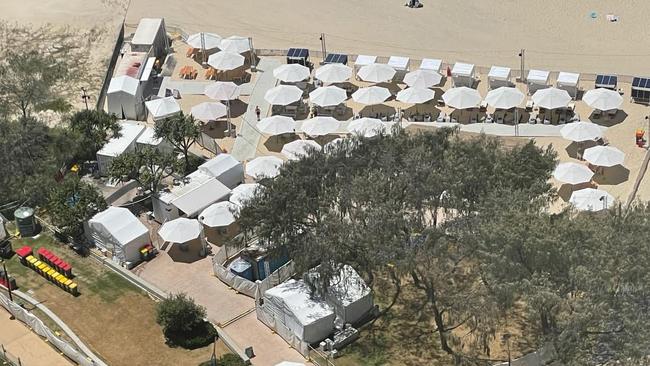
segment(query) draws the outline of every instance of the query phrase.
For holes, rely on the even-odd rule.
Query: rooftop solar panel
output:
[[[596,85],[609,86],[615,87],[617,84],[617,76],[613,75],[597,75],[596,80]]]
[[[638,87],[640,83],[641,78],[634,77],[636,78],[633,78],[632,86],[634,87]]]
[[[290,48],[287,53],[287,57],[292,58],[306,58],[310,55],[308,49],[300,48]]]
[[[347,55],[331,53],[327,55],[325,60],[324,63],[336,63],[347,64],[348,59]]]

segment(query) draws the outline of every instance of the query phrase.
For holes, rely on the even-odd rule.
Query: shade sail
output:
[[[321,136],[333,133],[339,129],[340,125],[339,121],[332,117],[318,116],[305,121],[304,121],[302,125],[302,131],[306,134],[312,136]]]
[[[569,202],[579,210],[584,211],[590,211],[595,212],[610,208],[612,207],[615,202],[614,197],[607,192],[602,190],[590,188],[586,188],[572,192]]]
[[[246,59],[242,56],[240,54],[226,51],[222,51],[216,53],[209,56],[208,61],[208,65],[218,70],[222,70],[226,71],[235,69],[242,66]]]
[[[257,123],[257,129],[262,132],[266,134],[274,136],[286,133],[291,133],[295,132],[296,125],[294,119],[287,116],[276,115],[274,116],[264,118]]]
[[[238,85],[232,82],[217,81],[205,87],[204,94],[210,98],[216,100],[232,100],[238,98],[240,94],[240,89]]]
[[[215,120],[224,116],[227,114],[227,110],[226,106],[220,103],[214,102],[204,102],[194,106],[191,110],[191,113],[195,118],[205,122]]]
[[[479,105],[481,97],[477,90],[471,88],[465,87],[456,87],[447,90],[442,96],[445,103],[450,106],[457,109],[462,109],[473,108]]]
[[[239,207],[234,203],[226,201],[222,201],[211,205],[204,209],[199,216],[199,221],[209,227],[225,227],[237,221],[235,215]]]
[[[512,87],[499,87],[499,88],[489,91],[486,96],[485,100],[487,104],[495,108],[500,109],[508,109],[516,107],[521,104],[525,97],[523,93],[516,88]]]
[[[432,70],[420,69],[415,71],[410,72],[405,75],[403,80],[408,86],[413,87],[429,88],[440,83],[442,79],[442,75]]]
[[[421,87],[412,87],[405,89],[398,92],[396,99],[401,102],[418,104],[427,102],[435,97],[435,94],[433,90]]]
[[[148,110],[152,115],[154,119],[158,119],[168,117],[175,114],[180,112],[181,110],[180,106],[174,98],[175,97],[166,97],[152,100],[145,102],[145,104]]]
[[[391,81],[395,75],[396,71],[391,67],[387,65],[383,64],[369,64],[371,65],[366,65],[360,68],[357,74],[359,78],[365,81],[377,83]]]
[[[240,206],[244,206],[247,202],[253,198],[256,192],[261,185],[257,183],[249,183],[245,184],[242,184],[234,188],[231,193],[229,201]]]
[[[540,107],[548,109],[553,109],[566,107],[572,98],[566,90],[559,89],[554,87],[547,88],[538,90],[533,94],[532,99],[535,104]]]
[[[623,164],[625,158],[625,154],[617,148],[609,146],[596,146],[587,149],[583,152],[583,159],[594,165],[605,167],[611,167],[616,165]]]
[[[245,168],[246,174],[255,179],[270,178],[274,178],[279,174],[281,166],[285,163],[281,158],[274,156],[262,156],[252,160],[247,163]]]
[[[335,106],[344,102],[347,98],[347,94],[345,90],[335,86],[329,86],[325,87],[321,87],[314,90],[309,94],[310,100],[313,104],[323,107],[331,106]]]
[[[327,64],[315,70],[315,77],[323,82],[328,83],[336,83],[343,82],[349,79],[352,75],[352,70],[350,67],[340,64]]]
[[[223,51],[233,52],[238,54],[246,52],[250,50],[250,44],[249,39],[245,37],[236,36],[232,36],[222,40],[219,49]]]
[[[562,137],[568,140],[579,142],[586,141],[592,141],[602,137],[603,133],[602,129],[599,125],[589,122],[579,121],[581,122],[576,122],[565,125],[560,131]]]
[[[305,66],[295,63],[297,64],[288,64],[282,65],[278,67],[273,70],[273,74],[275,78],[285,82],[299,82],[309,78],[310,74],[310,69]]]
[[[201,226],[198,220],[183,218],[181,217],[164,223],[158,232],[159,236],[166,242],[179,243],[183,243],[198,238],[201,233]]]
[[[276,105],[288,105],[292,103],[296,102],[302,98],[303,92],[301,89],[294,85],[280,85],[275,87],[268,90],[265,94],[265,100],[271,104]]]
[[[387,88],[375,86],[370,86],[372,87],[360,88],[352,94],[352,97],[355,102],[368,105],[380,104],[390,97],[391,93]]]
[[[381,120],[373,118],[364,117],[359,119],[352,120],[348,125],[348,131],[357,135],[365,137],[372,137],[376,136],[380,134],[384,131],[384,125]]]
[[[291,142],[284,145],[281,151],[282,154],[291,160],[297,160],[306,155],[310,149],[322,150],[322,148],[319,144],[312,140],[296,140]]]
[[[558,165],[554,171],[553,176],[558,180],[562,182],[574,185],[591,181],[594,174],[587,166],[577,163],[570,162],[564,163]]]
[[[623,101],[623,97],[616,91],[608,89],[602,88],[597,89],[589,90],[583,95],[582,99],[586,104],[592,108],[605,111],[609,110],[618,109]]]
[[[190,35],[187,40],[187,44],[193,48],[202,49],[214,49],[219,47],[221,43],[222,39],[218,34],[201,32],[194,34]]]

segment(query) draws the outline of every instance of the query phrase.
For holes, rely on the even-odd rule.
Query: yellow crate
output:
[[[54,278],[54,274],[57,273],[54,269],[50,269],[47,273],[46,275],[47,279],[51,280],[52,279]]]
[[[61,286],[62,282],[61,283],[61,278],[65,276],[59,274],[59,275],[55,277],[53,281],[57,286]]]
[[[69,287],[69,292],[73,294],[73,295],[77,295],[78,293],[78,288],[76,283],[72,283]]]
[[[36,268],[37,268],[37,272],[42,275],[45,273],[45,268],[49,268],[49,266],[47,266],[47,264],[41,262]]]

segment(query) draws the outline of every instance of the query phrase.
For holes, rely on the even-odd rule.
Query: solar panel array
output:
[[[595,86],[610,87],[615,88],[617,85],[617,76],[613,75],[597,75],[595,84],[597,85]]]
[[[304,48],[291,48],[288,50],[287,57],[290,58],[295,58],[306,59],[309,55],[309,50]]]
[[[635,88],[639,88],[650,89],[650,78],[646,78],[637,77],[633,78],[632,87]]]
[[[331,53],[326,56],[324,63],[326,64],[333,63],[347,64],[348,60],[348,56],[343,54],[339,54]]]
[[[632,84],[631,96],[635,101],[640,102],[650,102],[650,78],[634,77]]]

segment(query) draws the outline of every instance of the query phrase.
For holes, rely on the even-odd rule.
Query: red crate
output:
[[[33,254],[33,251],[31,247],[27,246],[23,246],[15,251],[16,254],[22,259],[23,259],[28,256]]]

